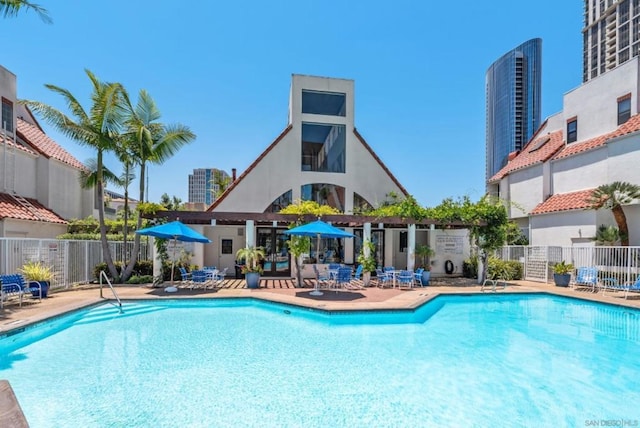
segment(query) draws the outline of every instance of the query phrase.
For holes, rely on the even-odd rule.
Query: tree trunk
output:
[[[618,226],[621,242],[621,246],[629,246],[629,238],[628,227],[627,223],[626,216],[621,205],[617,205],[612,208],[612,213],[616,222]]]
[[[119,276],[112,257],[106,234],[106,227],[104,219],[104,195],[102,171],[103,166],[102,161],[102,152],[98,150],[97,161],[97,174],[98,176],[96,182],[98,194],[98,207],[99,223],[103,256],[112,278],[114,278],[115,282],[119,282]]]
[[[297,284],[298,288],[303,288],[302,270],[303,265],[301,266],[299,261],[299,257],[298,256],[294,256],[294,262],[296,270]]]
[[[128,279],[132,273],[136,263],[140,247],[140,235],[136,233],[134,237],[134,244],[130,259],[128,264],[123,274],[123,277]],[[142,203],[144,200],[144,196],[145,164],[146,163],[142,162],[140,171],[139,194],[139,203]],[[138,215],[136,230],[140,230],[142,226],[142,216],[139,212]]]

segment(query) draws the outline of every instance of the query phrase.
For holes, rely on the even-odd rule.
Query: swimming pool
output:
[[[584,426],[590,420],[640,420],[640,311],[544,295],[502,295],[494,296],[441,296],[414,312],[330,314],[248,299],[148,301],[126,304],[123,316],[111,304],[84,310],[0,340],[0,378],[9,378],[31,427],[68,426],[96,427],[113,426],[460,426],[480,425],[485,426]]]

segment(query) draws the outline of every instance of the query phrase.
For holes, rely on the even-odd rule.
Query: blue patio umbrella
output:
[[[159,225],[143,229],[136,231],[137,234],[164,239],[171,239],[174,241],[173,252],[173,257],[171,273],[171,283],[173,284],[174,279],[175,251],[176,241],[189,242],[210,243],[211,241],[206,237],[179,221],[174,221],[169,223]]]
[[[284,232],[285,234],[297,236],[317,237],[317,243],[316,258],[319,253],[320,238],[352,238],[357,236],[319,220],[316,221],[292,228]],[[316,295],[320,295],[324,294],[317,289],[318,284],[316,282],[316,289],[309,294]]]

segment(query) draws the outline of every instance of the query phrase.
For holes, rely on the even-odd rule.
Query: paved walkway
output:
[[[151,288],[147,286],[117,286],[116,291],[123,300],[149,299],[216,298],[250,297],[324,310],[377,310],[412,309],[441,294],[457,294],[480,293],[480,287],[473,280],[462,278],[434,279],[429,287],[384,289],[373,287],[360,290],[323,290],[323,296],[311,296],[313,283],[309,281],[305,282],[305,288],[296,288],[292,279],[262,279],[260,289],[246,289],[243,280],[227,280],[222,287],[207,290],[197,289],[191,290],[182,288],[176,293],[166,293],[163,288]],[[103,290],[104,299],[100,297],[100,290],[94,287],[55,292],[41,302],[26,300],[22,308],[16,303],[7,304],[0,312],[0,333],[22,328],[27,325],[108,299],[114,299],[111,291],[107,288]],[[500,286],[495,292],[502,293],[543,292],[632,307],[640,308],[640,294],[632,294],[625,300],[622,293],[592,293],[587,290],[577,290],[541,283],[522,281],[512,281],[504,291]]]

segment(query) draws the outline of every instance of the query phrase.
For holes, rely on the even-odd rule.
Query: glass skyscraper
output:
[[[507,162],[509,153],[517,150],[521,150],[540,125],[541,109],[541,61],[542,41],[539,37],[524,43],[503,55],[488,68],[486,75],[486,176],[487,180],[501,169]]]

